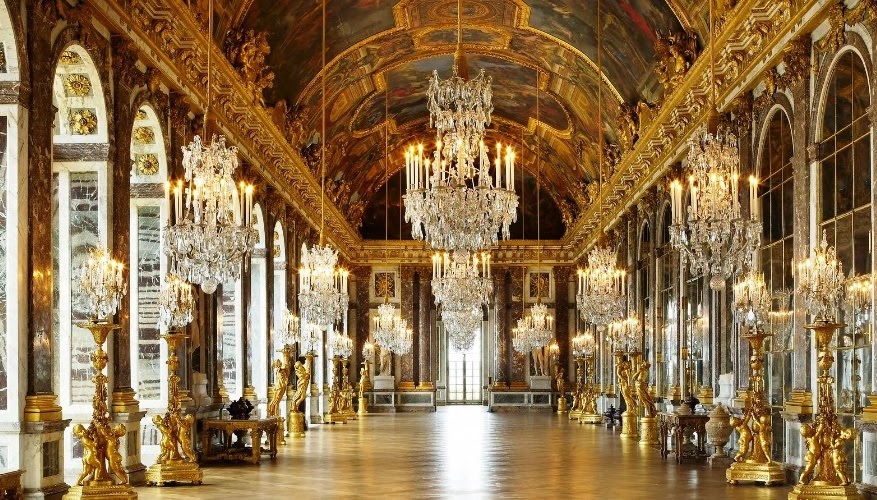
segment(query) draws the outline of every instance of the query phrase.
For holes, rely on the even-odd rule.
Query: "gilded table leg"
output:
[[[260,464],[261,456],[261,440],[262,432],[259,428],[252,431],[252,451],[251,462],[255,464]]]

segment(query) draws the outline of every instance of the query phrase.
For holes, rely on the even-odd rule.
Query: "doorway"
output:
[[[448,404],[482,404],[482,327],[476,331],[475,338],[471,347],[463,352],[456,350],[445,335],[447,357],[448,385]]]

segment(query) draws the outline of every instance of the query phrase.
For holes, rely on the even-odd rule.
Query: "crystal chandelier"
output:
[[[768,315],[772,302],[772,297],[768,291],[762,274],[751,269],[734,285],[733,290],[735,314],[739,323],[752,331],[760,330]]]
[[[870,333],[863,329],[870,321],[872,305],[871,296],[874,284],[871,274],[854,278],[848,281],[846,287],[844,305],[844,310],[846,322],[852,325],[855,333],[859,335]]]
[[[822,241],[819,247],[811,251],[811,256],[799,262],[796,269],[797,296],[813,317],[815,322],[833,322],[842,292],[844,279],[841,262],[837,260],[836,249],[828,246],[826,233],[823,231]]]
[[[460,311],[487,304],[492,290],[490,255],[485,252],[481,253],[480,261],[478,255],[465,252],[455,252],[450,255],[446,253],[433,255],[433,268],[432,289],[435,296],[435,303],[442,305],[443,310]]]
[[[630,315],[625,319],[608,324],[608,335],[617,350],[628,352],[637,352],[640,346],[641,330],[641,326],[639,318],[634,315]]]
[[[459,352],[464,352],[469,350],[473,344],[478,330],[480,330],[482,321],[482,312],[480,304],[479,306],[473,306],[459,310],[450,310],[443,307],[441,314],[442,321],[450,343],[455,350]]]
[[[120,306],[122,297],[127,293],[127,284],[124,278],[124,265],[120,262],[113,259],[105,248],[100,247],[91,250],[87,260],[83,263],[78,281],[79,299],[83,313],[93,322],[103,321],[117,312]]]
[[[442,154],[442,143],[440,138],[433,161],[424,157],[422,146],[409,148],[405,155],[406,161],[407,187],[403,200],[405,207],[405,220],[412,223],[412,234],[415,239],[426,241],[432,248],[454,251],[481,251],[497,244],[500,231],[503,239],[509,239],[509,227],[517,218],[518,197],[514,190],[515,175],[514,171],[515,155],[509,146],[503,152],[501,144],[497,144],[497,153],[494,176],[490,172],[490,163],[486,147],[482,141],[478,143],[476,153],[478,161],[466,164],[462,154],[449,158]],[[505,169],[505,183],[503,184],[503,171]]]
[[[626,305],[626,271],[616,267],[617,253],[605,246],[598,246],[592,250],[588,257],[588,267],[578,270],[578,285],[579,291],[576,298],[580,315],[583,320],[594,325],[604,325],[619,321],[623,317]]]
[[[300,346],[301,352],[311,354],[315,353],[317,349],[321,347],[321,327],[311,324],[301,322],[298,336],[293,338],[293,342],[298,342]]]
[[[300,339],[301,333],[301,322],[299,316],[287,309],[283,312],[283,317],[280,322],[278,334],[281,341],[284,345],[292,345]]]
[[[726,282],[733,274],[751,266],[753,253],[760,245],[761,225],[758,220],[757,179],[750,176],[750,218],[742,218],[738,193],[740,161],[736,135],[718,127],[718,114],[716,108],[716,94],[713,27],[711,23],[710,36],[711,108],[707,126],[698,138],[696,133],[689,141],[688,164],[690,170],[689,185],[689,204],[684,214],[682,183],[675,179],[670,186],[672,206],[671,244],[689,261],[691,272],[695,277],[708,276],[711,290],[723,290]]]
[[[584,333],[580,332],[572,339],[572,350],[574,358],[585,357],[593,357],[596,347],[595,339],[592,333],[588,332]]]
[[[780,351],[790,347],[789,341],[791,334],[791,328],[793,313],[790,302],[792,292],[788,289],[782,289],[775,291],[772,295],[772,308],[767,314],[767,319],[766,323],[768,332],[773,335],[773,350]]]
[[[353,340],[347,335],[333,330],[331,334],[331,348],[333,355],[343,358],[348,358],[351,356],[353,349]]]
[[[173,216],[166,227],[164,251],[172,261],[174,272],[189,283],[198,284],[205,293],[213,293],[219,284],[240,278],[242,260],[253,250],[259,234],[252,226],[252,186],[241,182],[235,202],[237,187],[232,177],[238,165],[236,148],[226,146],[224,136],[215,136],[209,145],[203,145],[200,136],[196,137],[183,151],[184,182],[179,180],[172,190],[170,181],[165,186],[165,196]],[[173,204],[169,199],[173,193]]]
[[[174,273],[169,273],[166,277],[159,295],[159,326],[166,330],[177,330],[189,324],[193,320],[194,300],[191,285]]]
[[[547,305],[540,303],[532,305],[530,314],[518,320],[517,327],[513,329],[513,348],[520,353],[528,353],[536,349],[539,349],[549,344],[554,335],[554,321],[552,316],[548,314]]]
[[[301,265],[299,272],[299,306],[303,322],[322,327],[328,327],[341,319],[343,312],[347,310],[349,302],[347,287],[349,272],[345,269],[337,268],[338,256],[337,251],[328,246],[320,245],[315,245],[308,249],[306,244],[302,244]]]

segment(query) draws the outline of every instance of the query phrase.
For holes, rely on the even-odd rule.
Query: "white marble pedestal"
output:
[[[145,484],[146,480],[146,466],[142,463],[141,454],[140,438],[141,432],[141,420],[146,416],[146,411],[138,411],[136,412],[125,412],[112,414],[113,421],[124,425],[126,429],[126,433],[121,437],[119,449],[123,451],[123,461],[126,471],[129,476],[129,483],[136,486]],[[135,441],[129,444],[129,440]]]
[[[69,485],[64,482],[65,458],[65,429],[69,426],[71,419],[57,421],[37,422],[28,422],[23,425],[22,446],[20,453],[20,468],[26,470],[21,479],[26,499],[58,498],[69,490]],[[53,455],[46,455],[47,451]]]
[[[530,376],[529,381],[529,385],[531,390],[551,390],[551,377],[547,376]]]
[[[305,401],[305,415],[309,424],[322,424],[322,415],[320,405],[320,395],[309,395]]]
[[[373,389],[377,391],[382,390],[395,390],[395,380],[394,376],[390,375],[379,375],[374,377],[373,385]]]

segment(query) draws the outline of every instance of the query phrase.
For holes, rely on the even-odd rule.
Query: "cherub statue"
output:
[[[654,399],[651,394],[648,382],[650,365],[647,361],[642,361],[634,378],[636,386],[638,398],[645,411],[647,417],[655,417],[657,411]]]
[[[84,485],[86,479],[92,479],[100,469],[101,465],[98,459],[95,440],[90,436],[85,427],[81,424],[76,424],[73,428],[72,432],[80,441],[83,447],[83,454],[82,458],[83,466],[83,471],[77,480],[76,485]]]
[[[113,427],[98,427],[100,433],[106,444],[106,457],[108,461],[110,469],[118,480],[119,484],[128,484],[128,476],[123,464],[122,456],[119,451],[120,439],[126,432],[124,424],[118,424]]]
[[[759,415],[758,420],[759,427],[757,433],[758,441],[762,451],[765,462],[770,462],[772,443],[772,423],[770,413],[766,413]]]
[[[152,421],[156,428],[161,432],[160,449],[160,453],[156,460],[159,463],[165,463],[165,461],[173,458],[176,453],[176,447],[172,439],[171,431],[168,425],[166,424],[162,415],[154,415]]]
[[[310,379],[310,374],[303,364],[297,360],[294,366],[297,380],[296,389],[291,400],[290,410],[289,411],[293,413],[301,413],[300,409],[307,396]]]
[[[832,462],[835,470],[839,485],[847,485],[851,482],[846,472],[847,462],[847,455],[845,449],[846,443],[854,438],[855,434],[854,429],[848,428],[841,431],[839,435],[832,441],[831,446]]]
[[[743,418],[732,417],[730,421],[731,426],[737,430],[739,435],[738,442],[738,451],[733,459],[737,462],[743,462],[746,456],[750,453],[752,445],[752,433],[748,423],[750,418],[748,414]]]
[[[182,452],[186,461],[192,463],[196,462],[197,456],[192,444],[192,430],[194,425],[195,417],[191,414],[187,414],[178,421],[179,437],[179,441]]]
[[[806,439],[807,452],[805,456],[805,467],[799,478],[799,483],[808,485],[811,480],[814,471],[821,460],[823,450],[821,438],[822,431],[822,423],[818,423],[815,427],[809,424],[803,424],[800,429],[800,434]]]

